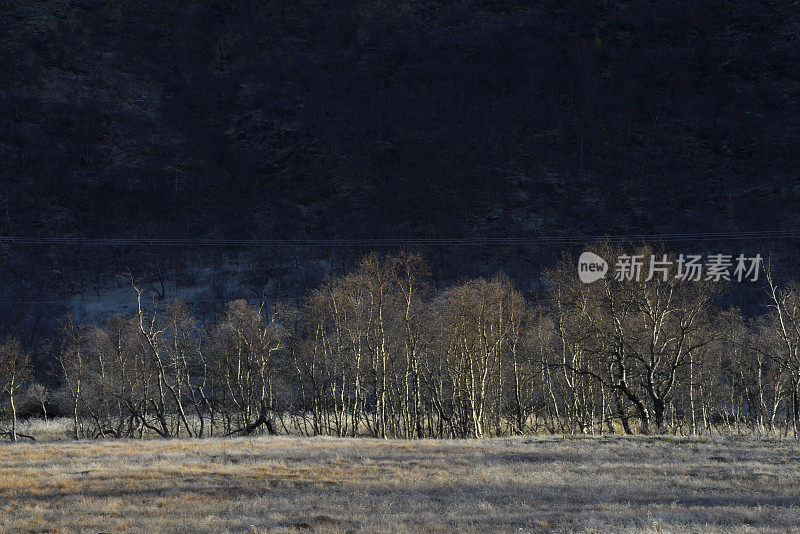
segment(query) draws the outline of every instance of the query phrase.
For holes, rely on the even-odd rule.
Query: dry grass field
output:
[[[732,439],[606,438],[523,438],[476,441],[384,441],[365,439],[261,437],[230,439],[24,443],[0,445],[0,532],[260,532],[309,530],[337,532],[362,531],[484,532],[583,531],[593,532],[800,532],[800,448],[796,442]]]

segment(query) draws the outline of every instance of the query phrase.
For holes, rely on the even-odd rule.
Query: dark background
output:
[[[34,1],[0,0],[0,236],[220,239],[531,238],[572,236],[799,230],[800,162],[800,6],[792,1],[377,1]],[[149,281],[167,273],[176,285],[203,286],[196,306],[238,294],[297,295],[329,272],[348,268],[365,247],[86,246],[0,243],[1,329],[35,338],[31,325],[44,330],[77,302],[119,283],[116,274],[128,270]],[[421,247],[439,280],[505,271],[527,290],[566,245],[544,243],[534,245]],[[678,252],[775,253],[792,269],[796,238],[669,243]]]

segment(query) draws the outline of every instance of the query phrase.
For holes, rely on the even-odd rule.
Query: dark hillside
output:
[[[791,2],[287,2],[5,1],[0,12],[0,171],[3,177],[3,235],[38,235],[214,237],[327,237],[456,236],[682,232],[790,228],[797,212],[800,45],[798,7]]]
[[[1,0],[0,5],[0,235],[47,236],[300,239],[313,238],[525,237],[645,233],[798,230],[800,138],[800,10],[796,2],[680,1],[619,2],[407,1],[39,1]],[[109,259],[108,253],[5,246],[2,281],[22,298],[34,288],[64,298],[99,278],[112,279],[120,267],[151,259]],[[540,267],[529,248],[447,252],[471,273],[503,267],[532,277]],[[41,269],[48,287],[21,275]],[[535,249],[536,259],[558,251]]]

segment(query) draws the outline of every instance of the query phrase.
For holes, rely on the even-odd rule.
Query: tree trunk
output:
[[[17,423],[17,418],[15,402],[14,398],[13,389],[10,395],[10,405],[12,413],[12,424],[11,428],[10,437],[12,442],[17,442],[17,435],[16,431]]]

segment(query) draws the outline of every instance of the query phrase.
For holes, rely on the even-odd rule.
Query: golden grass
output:
[[[494,531],[555,529],[596,531],[613,530],[655,531],[668,532],[697,531],[780,531],[796,526],[796,510],[800,503],[800,449],[797,444],[726,439],[677,441],[622,439],[496,439],[481,441],[430,441],[408,442],[355,439],[261,437],[229,439],[73,442],[0,445],[0,531],[53,532],[250,532],[310,530],[325,531]]]

